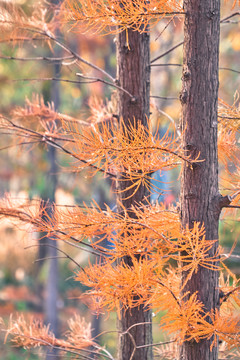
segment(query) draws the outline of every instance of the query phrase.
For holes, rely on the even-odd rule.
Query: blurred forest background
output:
[[[8,319],[10,314],[22,312],[40,319],[46,319],[49,310],[57,313],[58,322],[57,329],[62,334],[66,329],[66,321],[76,313],[85,317],[87,321],[91,322],[94,334],[115,329],[115,314],[102,315],[97,318],[90,311],[86,304],[79,298],[84,290],[79,282],[74,281],[73,277],[76,265],[63,254],[57,250],[54,240],[43,238],[44,234],[28,234],[13,226],[6,220],[1,220],[0,225],[0,316]],[[7,116],[18,106],[24,106],[26,99],[32,100],[34,96],[42,96],[45,103],[53,101],[57,110],[61,113],[86,121],[91,115],[89,108],[89,101],[95,102],[98,107],[105,103],[105,98],[115,100],[114,90],[102,83],[84,84],[44,80],[51,77],[72,80],[76,80],[75,74],[81,70],[76,62],[69,59],[61,62],[13,60],[14,58],[45,57],[62,57],[68,55],[56,45],[51,51],[38,42],[30,44],[23,41],[21,46],[10,46],[4,43],[4,38],[0,34],[0,82],[1,86],[0,113]],[[114,208],[114,191],[109,180],[102,181],[102,175],[90,178],[86,172],[76,173],[69,171],[69,157],[65,157],[62,153],[43,147],[15,146],[7,149],[9,137],[2,134],[0,142],[1,151],[0,158],[0,197],[8,192],[17,199],[30,198],[54,201],[58,204],[90,204],[91,199],[95,199],[100,205],[105,203]],[[176,18],[175,21],[163,20],[151,31],[151,59],[164,54],[151,68],[151,110],[153,123],[161,117],[162,133],[170,127],[173,132],[178,125],[180,113],[180,102],[178,98],[181,87],[182,46],[177,47],[172,51],[166,52],[183,41],[182,20]],[[220,69],[220,88],[219,97],[228,104],[233,104],[235,91],[240,89],[240,23],[233,18],[230,23],[221,24]],[[61,39],[85,59],[104,69],[115,78],[115,41],[113,35],[99,36],[84,35],[61,28],[58,33]],[[157,179],[166,183],[160,187],[165,189],[164,194],[152,193],[152,200],[177,204],[179,192],[179,174],[176,169],[169,174],[153,174]],[[45,357],[41,350],[30,351],[15,349],[8,344],[3,345],[4,334],[0,334],[0,358],[8,360],[27,359],[41,359]],[[224,233],[220,225],[220,242],[228,254],[233,243],[239,238],[240,223],[225,217]],[[68,245],[58,244],[59,249],[68,254],[81,265],[88,262],[88,253]],[[116,333],[112,333],[99,337],[100,342],[107,345],[108,349],[114,354]],[[25,0],[14,0],[13,2],[21,5],[26,13],[31,13],[35,1]],[[239,258],[227,264],[240,276]],[[230,6],[222,4],[222,19],[231,13]],[[47,300],[51,291],[55,292],[55,310]],[[84,67],[83,69],[90,77],[98,75],[93,69]],[[156,324],[155,328],[154,341],[163,339]],[[240,254],[239,242],[235,249],[235,254]],[[52,252],[47,251],[46,244],[51,246]],[[19,79],[39,79],[33,81]],[[157,323],[158,314],[153,322]]]

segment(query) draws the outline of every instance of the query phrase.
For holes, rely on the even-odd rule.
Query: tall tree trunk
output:
[[[49,245],[48,249],[49,263],[49,267],[46,288],[45,311],[45,321],[50,325],[50,329],[56,337],[59,335],[59,328],[58,309],[57,305],[59,294],[59,271],[57,254],[58,256],[58,242],[53,238],[50,237],[46,239]],[[50,146],[48,149],[48,156],[47,156],[49,165],[48,184],[50,191],[49,195],[50,207],[50,211],[54,216],[54,207],[52,204],[55,200],[55,194],[57,186],[57,177],[58,167],[56,161],[56,149]],[[58,111],[60,104],[60,82],[53,82],[51,85],[51,100],[53,101],[56,111]],[[46,356],[46,360],[55,360],[59,359],[59,351],[56,349],[48,349]],[[53,69],[54,77],[60,77],[61,67],[61,63],[56,63]],[[56,46],[55,52],[56,56],[61,56],[61,49]],[[61,0],[51,0],[51,4],[58,4]],[[57,31],[57,36],[60,36],[60,30]]]
[[[149,117],[149,99],[150,77],[150,68],[149,64],[150,60],[149,49],[149,33],[140,34],[136,31],[129,29],[127,35],[125,31],[118,35],[117,48],[117,78],[121,87],[122,87],[132,94],[135,98],[130,98],[125,92],[119,92],[119,118],[123,120],[126,125],[132,124],[137,127],[137,121],[139,121],[147,127],[147,120]],[[148,360],[152,359],[152,348],[147,346],[136,350],[136,346],[152,344],[152,337],[151,322],[152,318],[151,311],[147,310],[141,307],[131,309],[123,310],[119,322],[119,348],[118,360]],[[119,177],[118,187],[119,191],[118,198],[130,214],[130,208],[133,203],[135,205],[145,201],[143,200],[150,195],[144,186],[140,186],[137,192],[132,197],[128,198],[131,194],[132,190],[124,191],[131,183],[130,181],[122,181]],[[126,257],[121,260],[131,266],[131,260]],[[133,326],[129,332],[131,336],[123,332]],[[120,207],[119,212],[123,211]]]
[[[182,116],[183,148],[194,157],[200,152],[200,159],[205,160],[197,164],[192,168],[185,163],[183,167],[181,190],[181,219],[183,227],[187,225],[191,228],[195,221],[205,225],[206,239],[211,240],[218,239],[218,226],[220,211],[220,196],[218,190],[217,128],[218,84],[219,43],[220,23],[220,0],[184,0],[185,21],[184,30],[184,47],[183,78],[182,91],[180,97],[182,104]],[[196,292],[199,300],[204,304],[205,312],[219,307],[218,272],[200,267],[197,273],[192,275],[182,292],[189,292],[189,296]],[[180,349],[180,360],[216,360],[218,351],[217,346],[210,350],[211,340],[184,342]],[[218,242],[209,252],[210,257],[216,253]],[[183,271],[182,282],[186,279],[187,273]]]

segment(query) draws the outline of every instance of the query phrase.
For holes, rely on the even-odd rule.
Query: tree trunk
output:
[[[137,120],[146,126],[149,115],[150,62],[149,47],[149,33],[139,34],[139,32],[128,29],[127,35],[125,31],[118,35],[117,48],[117,78],[120,86],[133,95],[133,98],[123,92],[119,92],[119,118],[123,120],[126,125],[133,124],[137,127]],[[151,346],[138,349],[135,347],[152,343],[152,333],[151,324],[152,316],[151,311],[142,307],[130,309],[121,311],[121,318],[118,322],[120,334],[119,337],[119,350],[118,359],[121,360],[148,360],[152,359],[152,350]],[[127,200],[133,191],[130,190],[118,193],[118,198],[130,214],[129,210],[132,204],[136,204],[144,201],[150,194],[144,186],[140,186],[137,192]],[[121,191],[127,188],[132,183],[129,181],[121,181],[121,177],[119,177],[118,188]],[[126,257],[121,260],[127,264],[131,265],[131,260]],[[133,326],[129,332],[131,335],[123,333],[132,326]],[[118,212],[122,212],[121,207]],[[135,326],[132,325],[139,324]]]
[[[48,249],[49,263],[49,271],[47,279],[46,288],[45,311],[45,321],[50,325],[50,329],[57,338],[59,335],[59,313],[57,304],[59,295],[59,283],[58,252],[58,244],[55,238],[48,237],[46,240],[49,245]],[[55,201],[55,194],[57,186],[57,174],[58,170],[56,154],[56,148],[49,146],[48,149],[48,154],[47,158],[49,163],[48,184],[50,190],[49,199],[51,205],[50,211],[54,216],[54,207],[52,203]],[[51,86],[51,100],[53,101],[56,111],[59,111],[60,101],[60,82],[53,82]],[[49,348],[46,355],[46,360],[59,360],[59,350]],[[60,77],[61,67],[60,63],[56,63],[53,69],[54,77]],[[56,56],[61,56],[61,49],[56,46],[55,52]],[[58,4],[61,0],[51,0],[52,4]],[[60,31],[58,28],[57,34],[59,37]]]
[[[183,167],[181,190],[181,219],[183,227],[187,225],[191,228],[196,221],[205,225],[206,239],[211,240],[218,239],[218,226],[220,211],[220,196],[218,190],[217,128],[218,84],[219,40],[220,26],[220,0],[184,0],[184,7],[185,14],[184,37],[183,83],[180,98],[182,105],[182,115],[183,149],[194,158],[200,152],[200,159],[205,161],[195,164],[192,169],[186,162]],[[219,307],[218,271],[200,267],[197,273],[193,275],[184,288],[183,293],[189,292],[189,296],[197,291],[198,299],[204,304],[205,312]],[[210,351],[211,340],[184,342],[180,349],[180,360],[216,360],[218,356],[218,350],[216,346]],[[214,256],[218,247],[218,241],[209,252],[209,257]],[[187,273],[182,273],[182,282],[186,279]]]

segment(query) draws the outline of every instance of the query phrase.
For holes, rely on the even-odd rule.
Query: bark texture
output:
[[[127,127],[129,123],[137,125],[137,121],[141,121],[141,123],[147,126],[147,121],[149,117],[149,101],[150,73],[149,34],[140,34],[136,31],[129,30],[126,38],[126,32],[123,32],[118,35],[117,48],[117,80],[120,86],[121,86],[134,96],[132,98],[124,92],[119,92],[119,118],[123,119]],[[120,334],[118,347],[119,351],[118,360],[148,360],[152,359],[152,347],[144,347],[139,349],[135,347],[152,343],[152,334],[151,325],[152,315],[150,311],[142,307],[122,311],[119,323],[119,328]],[[125,191],[118,194],[119,199],[130,214],[130,208],[132,204],[136,205],[137,203],[144,202],[144,200],[149,194],[144,186],[140,186],[136,193],[128,199],[123,199],[129,197],[134,190]],[[118,189],[122,191],[132,184],[128,181],[122,181],[120,176],[118,183]],[[132,260],[126,257],[121,260],[130,265]],[[129,333],[123,333],[130,328]],[[123,211],[120,207],[119,212]]]
[[[194,157],[200,152],[200,159],[205,160],[191,167],[187,164],[184,165],[182,174],[181,197],[181,217],[182,225],[192,227],[194,221],[204,223],[206,231],[206,240],[218,239],[218,224],[221,207],[218,189],[217,128],[218,80],[220,17],[220,0],[184,0],[185,17],[184,34],[184,57],[182,82],[182,90],[180,96],[182,104],[182,118],[183,146],[187,153]],[[200,267],[198,272],[188,281],[184,291],[190,294],[197,292],[199,300],[203,302],[206,312],[219,307],[218,272]],[[180,349],[179,360],[216,360],[218,349],[214,348],[210,351],[211,341],[203,340],[198,343],[194,341],[184,343]],[[218,243],[209,251],[209,256],[213,256],[216,252]],[[182,273],[182,281],[186,278],[187,273]]]

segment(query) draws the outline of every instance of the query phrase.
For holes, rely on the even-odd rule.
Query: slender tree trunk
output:
[[[47,256],[49,257],[48,264],[48,273],[45,290],[46,291],[45,302],[45,322],[50,325],[50,329],[56,337],[59,335],[58,312],[57,304],[58,300],[59,292],[58,288],[59,280],[59,276],[58,261],[57,257],[58,253],[57,249],[58,245],[56,240],[52,237],[47,237],[44,242],[50,245],[47,248]],[[50,166],[48,177],[49,181],[48,184],[51,188],[52,185],[52,192],[51,197],[48,198],[49,204],[48,203],[49,209],[48,214],[50,218],[54,215],[54,207],[53,203],[55,199],[55,193],[57,182],[57,177],[56,170],[57,172],[56,157],[56,149],[52,147],[48,147],[48,159]],[[46,360],[55,360],[59,359],[58,350],[49,348],[46,355]]]
[[[185,17],[184,36],[184,47],[183,78],[182,91],[180,97],[182,104],[182,116],[183,148],[194,157],[200,152],[202,161],[191,168],[186,162],[183,167],[181,190],[181,219],[183,227],[187,225],[191,228],[195,221],[205,225],[206,239],[211,240],[218,239],[218,226],[221,198],[218,189],[217,128],[218,81],[219,44],[220,22],[220,0],[184,0]],[[218,272],[200,267],[197,273],[192,275],[182,292],[189,292],[189,296],[196,292],[200,301],[204,304],[205,312],[219,307]],[[218,350],[216,346],[210,351],[211,340],[184,342],[180,349],[179,360],[216,360],[218,356]],[[214,255],[218,247],[218,241],[209,252],[210,257]],[[187,273],[183,272],[182,280],[186,279]]]
[[[57,304],[59,295],[59,278],[58,257],[57,259],[58,251],[58,245],[57,241],[53,238],[47,238],[46,240],[50,246],[48,247],[49,265],[48,275],[47,279],[46,288],[45,311],[45,319],[46,323],[50,324],[50,329],[57,338],[59,334],[59,317]],[[48,181],[49,181],[48,185],[50,189],[49,200],[52,204],[55,200],[55,194],[57,186],[57,177],[58,167],[56,161],[56,149],[50,146],[48,149],[48,159],[49,165]],[[54,103],[56,111],[58,111],[60,104],[60,82],[53,82],[51,86],[51,99]],[[46,360],[55,360],[59,359],[59,351],[56,349],[48,349],[46,356]],[[59,63],[55,63],[53,71],[55,77],[60,77],[61,66]],[[56,56],[61,56],[61,49],[56,46],[55,52]],[[53,216],[54,212],[54,207],[51,203],[50,211]],[[52,4],[57,4],[61,1],[57,0],[51,0]],[[58,29],[57,33],[58,37],[60,35],[60,31]]]
[[[125,93],[119,91],[119,118],[123,120],[126,125],[133,124],[136,126],[138,121],[147,126],[147,120],[149,117],[149,90],[150,86],[149,45],[149,34],[139,34],[137,31],[133,31],[129,29],[127,35],[125,31],[118,35],[117,48],[117,78],[121,87],[130,92],[135,98],[131,98]],[[150,311],[142,307],[130,309],[121,311],[121,319],[119,319],[119,348],[118,360],[148,360],[152,359],[152,347],[144,347],[136,350],[136,346],[144,345],[152,343],[152,334],[151,325],[152,315]],[[144,186],[140,186],[137,192],[132,196],[126,200],[131,194],[132,190],[121,192],[118,194],[118,198],[130,214],[130,208],[132,204],[136,205],[137,203],[144,202],[144,199],[150,195]],[[129,181],[122,181],[119,177],[118,188],[121,191],[127,188],[132,183]],[[122,261],[131,266],[131,259],[125,257]],[[129,331],[130,335],[123,332],[132,327]],[[119,212],[123,211],[120,207]]]

